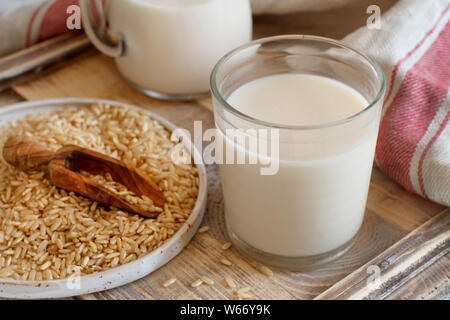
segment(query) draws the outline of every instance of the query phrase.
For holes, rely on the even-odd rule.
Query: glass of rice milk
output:
[[[209,94],[209,75],[216,62],[228,51],[251,40],[252,32],[252,18],[249,0],[108,0],[103,8],[102,1],[79,0],[84,28],[92,43],[105,54],[114,58],[119,71],[128,83],[148,95],[156,98],[172,100],[190,100]]]
[[[278,36],[259,40],[241,46],[223,57],[214,68],[211,79],[218,150],[216,159],[219,163],[224,199],[226,224],[230,238],[238,250],[263,263],[293,270],[307,270],[315,268],[342,255],[354,241],[363,221],[385,88],[384,75],[375,61],[365,54],[338,41],[314,36]]]

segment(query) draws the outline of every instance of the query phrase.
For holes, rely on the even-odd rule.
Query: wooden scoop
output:
[[[24,136],[13,136],[8,139],[3,148],[3,158],[10,164],[24,171],[33,170],[42,170],[47,172],[52,183],[58,187],[79,194],[108,206],[112,206],[150,218],[156,218],[159,213],[148,212],[144,211],[137,206],[124,201],[118,194],[83,176],[76,172],[81,169],[95,175],[103,175],[110,173],[114,181],[122,184],[139,196],[145,195],[151,199],[156,206],[161,207],[165,204],[163,195],[154,181],[140,174],[120,161],[100,153],[73,145],[64,146],[54,153],[32,139]]]

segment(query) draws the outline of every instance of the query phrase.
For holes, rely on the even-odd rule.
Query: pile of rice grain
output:
[[[165,128],[142,111],[131,110],[125,107],[114,107],[106,105],[94,105],[88,108],[67,108],[51,113],[29,116],[25,119],[0,128],[0,151],[7,138],[13,135],[28,135],[54,151],[67,144],[73,144],[95,150],[121,160],[151,177],[163,191],[166,201],[164,208],[154,207],[149,199],[135,199],[132,193],[116,188],[126,196],[128,200],[145,205],[146,200],[148,209],[161,212],[157,219],[148,219],[113,208],[107,209],[88,199],[55,187],[41,172],[23,172],[9,165],[0,157],[0,278],[31,280],[46,280],[66,278],[74,273],[88,274],[109,269],[132,261],[159,247],[179,229],[190,215],[197,199],[199,185],[197,170],[194,165],[176,165],[171,161],[169,152],[176,144],[170,140],[170,134]],[[114,184],[107,178],[108,186],[114,189]]]

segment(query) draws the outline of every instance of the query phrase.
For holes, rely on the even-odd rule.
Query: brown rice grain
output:
[[[199,286],[202,285],[203,281],[204,280],[198,279],[194,281],[191,285],[191,287],[195,287],[194,288]]]
[[[198,233],[204,233],[209,231],[210,227],[208,226],[204,226],[198,229]]]
[[[166,288],[167,287],[168,287],[174,283],[176,282],[176,278],[171,278],[167,280],[162,283],[162,286]]]
[[[260,272],[265,275],[269,277],[273,276],[274,274],[272,270],[266,266],[265,265],[261,265],[259,268]]]
[[[219,261],[220,263],[226,266],[230,266],[232,265],[231,261],[227,260],[229,259],[221,258]]]
[[[227,242],[222,245],[222,250],[228,250],[232,245],[232,243],[231,242]]]
[[[229,276],[226,276],[225,279],[225,281],[228,287],[231,288],[236,288],[236,284],[233,279]]]
[[[205,284],[210,285],[214,285],[214,281],[211,279],[205,276],[204,276],[202,277],[201,278],[201,279]]]
[[[46,261],[46,262],[38,268],[41,270],[46,270],[49,266],[50,268],[51,262],[51,261]]]
[[[251,298],[251,295],[247,293],[250,289],[250,287],[243,287],[245,288],[238,289],[236,292],[237,298],[240,299],[244,299],[246,300]]]

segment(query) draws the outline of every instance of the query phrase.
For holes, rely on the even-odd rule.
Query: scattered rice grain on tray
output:
[[[226,276],[225,279],[225,281],[228,287],[234,289],[232,288],[236,288],[236,284],[233,279],[229,276]]]
[[[209,231],[210,227],[208,226],[204,226],[198,229],[198,233],[205,233],[205,232]]]
[[[231,242],[227,242],[222,245],[222,250],[228,250],[232,245],[232,243]]]
[[[248,292],[250,289],[250,287],[246,287],[236,290],[236,295],[238,299],[242,300],[246,300],[251,298],[251,296]]]
[[[227,266],[231,266],[232,265],[231,261],[227,260],[229,259],[221,258],[219,261],[220,263]]]
[[[28,116],[24,119],[0,128],[0,151],[7,138],[13,135],[28,135],[54,151],[67,144],[73,144],[100,152],[118,159],[152,177],[164,193],[166,200],[164,208],[155,207],[149,198],[139,198],[108,177],[91,177],[127,197],[127,201],[137,203],[148,210],[161,212],[157,219],[148,219],[113,208],[108,209],[86,198],[53,186],[42,172],[25,172],[8,165],[0,155],[0,278],[31,280],[67,278],[79,269],[82,275],[102,271],[136,260],[157,248],[177,232],[191,214],[198,194],[198,176],[196,167],[192,165],[176,165],[171,161],[169,152],[176,144],[170,140],[170,133],[159,123],[143,111],[105,105],[94,105],[87,108],[65,108],[54,112]]]
[[[171,278],[163,282],[162,286],[166,288],[167,287],[168,287],[174,283],[176,282],[176,278]]]
[[[194,281],[191,285],[191,287],[195,287],[194,288],[199,286],[203,284],[203,280],[202,279],[198,279]]]
[[[202,277],[201,278],[201,279],[205,284],[210,285],[214,285],[214,281],[208,277],[204,276]]]
[[[273,276],[274,274],[272,270],[266,266],[265,265],[261,265],[259,269],[261,273],[269,277]]]
[[[250,294],[246,293],[241,293],[243,294],[238,294],[237,296],[238,300],[248,300],[252,298],[252,296]]]

